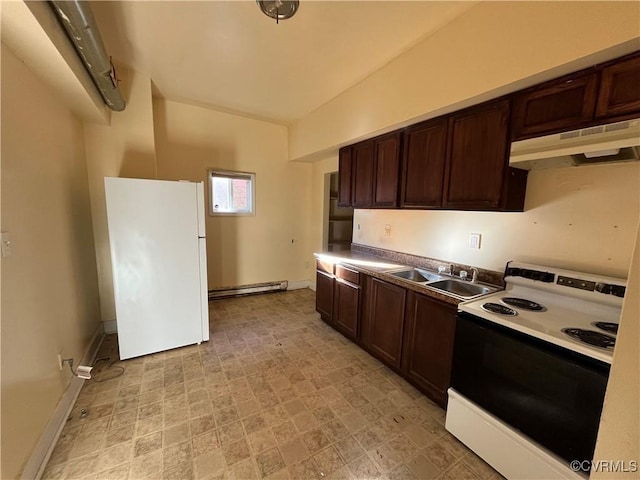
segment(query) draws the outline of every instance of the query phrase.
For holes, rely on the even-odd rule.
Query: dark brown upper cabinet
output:
[[[405,208],[434,208],[442,206],[443,180],[445,169],[447,133],[447,118],[424,122],[410,127],[405,130],[402,166],[402,177],[400,207]]]
[[[352,151],[352,165],[353,187],[352,206],[358,208],[368,208],[372,206],[373,196],[374,164],[374,140],[369,140],[354,145]]]
[[[640,51],[630,55],[516,92],[505,99],[496,100],[406,128],[403,134],[396,132],[357,144],[340,151],[341,192],[340,205],[347,206],[350,197],[352,206],[358,208],[439,208],[455,210],[523,211],[527,172],[508,167],[509,142],[633,118],[640,115]]]
[[[603,68],[601,75],[601,81],[596,110],[596,118],[626,117],[636,115],[640,112],[640,55],[635,55],[625,60],[619,61]]]
[[[387,207],[392,208],[398,206],[398,193],[400,162],[400,153],[402,136],[402,132],[398,131],[375,138],[374,140],[375,158],[375,164],[373,194],[373,207]]]
[[[451,209],[468,210],[523,210],[527,172],[508,168],[509,141],[508,140],[509,100],[499,100],[468,109],[452,115],[449,120],[448,145],[449,151],[445,177],[443,207]]]
[[[339,152],[338,200],[337,205],[340,207],[350,207],[352,203],[352,147],[342,147]]]
[[[593,70],[588,73],[574,74],[542,84],[515,94],[513,100],[512,123],[512,140],[518,140],[565,130],[581,128],[593,120],[598,86],[598,74]]]

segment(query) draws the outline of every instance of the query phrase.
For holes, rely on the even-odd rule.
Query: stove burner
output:
[[[517,315],[516,311],[510,308],[500,304],[494,303],[484,303],[481,307],[483,310],[500,315],[513,316]]]
[[[617,323],[609,322],[595,322],[591,325],[593,325],[598,328],[612,334],[617,334],[618,330],[618,325]]]
[[[613,349],[615,342],[615,337],[591,330],[587,330],[576,328],[564,328],[562,332],[582,342],[596,347],[608,349]]]
[[[506,297],[501,299],[502,302],[508,305],[526,310],[533,311],[543,311],[547,309],[544,306],[536,302],[529,300],[521,298],[513,297]]]

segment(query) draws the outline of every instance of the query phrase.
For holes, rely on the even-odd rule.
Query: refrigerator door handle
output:
[[[204,238],[199,238],[198,242],[200,265],[200,290],[201,304],[202,326],[202,341],[209,341],[209,314],[208,295],[207,264],[206,241]]]
[[[196,185],[197,216],[198,228],[198,237],[202,238],[206,237],[206,232],[205,215],[206,207],[204,190],[204,186],[203,182],[197,182]]]

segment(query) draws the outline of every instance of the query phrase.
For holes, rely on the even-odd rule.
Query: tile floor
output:
[[[444,430],[444,412],[391,371],[323,323],[314,309],[315,294],[308,289],[211,302],[212,336],[208,343],[114,363],[125,367],[124,375],[101,382],[87,380],[44,473],[45,478],[137,479],[142,478],[185,479],[431,479],[501,479],[497,473]],[[105,339],[98,358],[117,358],[117,338],[112,334]],[[117,369],[104,370],[111,362],[101,361],[97,379],[113,376]]]

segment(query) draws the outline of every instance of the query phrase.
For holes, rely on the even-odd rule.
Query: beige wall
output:
[[[406,123],[456,109],[463,105],[499,95],[523,85],[536,83],[534,76],[551,69],[574,68],[588,65],[588,60],[574,63],[579,59],[634,39],[636,49],[640,47],[640,2],[487,2],[483,1],[381,69],[291,126],[289,142],[291,159],[324,156],[338,147]],[[573,61],[572,68],[564,65]]]
[[[1,383],[2,393],[1,478],[14,478],[18,475],[50,418],[70,379],[70,373],[58,370],[57,353],[62,352],[65,357],[82,358],[99,324],[98,292],[82,126],[63,103],[3,45],[1,54],[2,60],[1,150],[2,158],[2,230],[11,234],[12,255],[2,259],[2,360]]]
[[[629,281],[624,302],[622,315],[607,392],[600,424],[600,429],[594,459],[602,461],[624,461],[627,469],[631,469],[630,461],[636,460],[636,469],[640,469],[640,354],[638,348],[638,342],[640,338],[640,224],[637,232],[633,261],[629,270]],[[614,473],[603,470],[592,473],[591,479],[638,479],[640,470]]]
[[[305,163],[288,162],[286,127],[262,121],[170,101],[154,99],[154,126],[159,179],[206,181],[207,168],[215,168],[256,173],[256,215],[239,217],[206,217],[209,289],[277,280],[301,281],[310,278],[313,270],[309,253],[309,216],[311,196],[310,186],[312,166]]]
[[[152,99],[150,78],[144,74],[119,67],[118,74],[121,79],[120,86],[127,104],[126,109],[122,112],[112,112],[110,126],[85,123],[84,129],[93,221],[101,305],[101,316],[103,321],[111,321],[115,319],[115,309],[111,260],[109,245],[104,186],[104,177],[157,178],[154,140]]]
[[[524,213],[505,213],[446,211],[355,210],[353,242],[502,271],[507,260],[519,260],[626,278],[635,239],[635,231],[640,213],[640,166],[637,162],[614,165],[601,165],[532,171],[529,175]],[[481,233],[481,249],[477,250],[468,248],[469,233]],[[391,235],[385,236],[384,225],[391,225]]]

